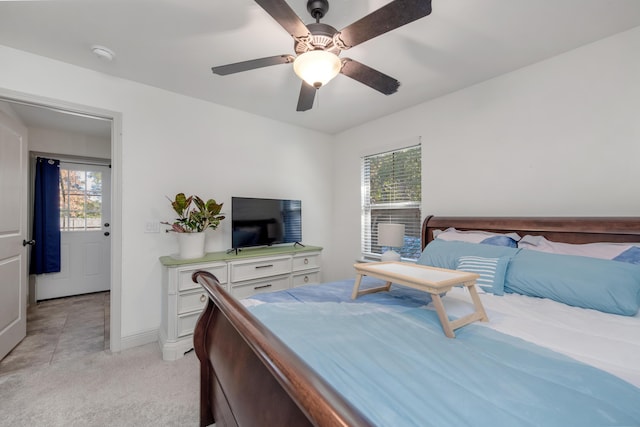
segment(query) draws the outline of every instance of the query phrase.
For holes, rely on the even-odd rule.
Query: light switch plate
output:
[[[159,233],[160,231],[160,222],[158,221],[151,220],[147,220],[145,224],[145,233]]]

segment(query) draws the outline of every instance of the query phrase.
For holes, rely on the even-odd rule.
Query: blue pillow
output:
[[[488,293],[492,293],[496,295],[503,295],[505,275],[511,257],[507,256],[492,258],[473,256],[463,256],[458,258],[458,262],[456,268],[458,270],[479,274],[480,276],[476,281],[477,286],[483,291]]]
[[[640,246],[631,246],[631,247],[618,255],[613,260],[635,264],[640,264]]]
[[[503,246],[505,246],[516,248],[517,246],[517,242],[511,238],[507,236],[493,236],[486,239],[479,243],[494,245]]]
[[[609,313],[632,316],[638,312],[640,305],[640,266],[616,261],[572,255],[554,254],[530,250],[522,250],[512,258],[506,275],[505,291],[531,296],[547,298],[573,306],[593,309]]]
[[[500,246],[478,243],[471,243],[459,241],[448,241],[435,239],[426,246],[417,262],[419,264],[449,269],[456,269],[458,262],[458,258],[462,256],[475,256],[492,258],[503,257],[503,256],[512,257],[521,249],[504,246]]]

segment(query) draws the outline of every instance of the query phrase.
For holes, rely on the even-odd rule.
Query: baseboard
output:
[[[168,361],[174,361],[184,356],[186,352],[193,350],[193,336],[190,335],[176,339],[178,340],[169,341],[161,328],[158,333],[159,345],[163,356],[163,360]]]
[[[121,338],[121,350],[124,350],[158,341],[158,329],[154,329],[127,336]]]

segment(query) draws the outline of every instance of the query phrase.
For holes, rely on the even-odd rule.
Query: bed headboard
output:
[[[433,230],[453,227],[459,230],[481,230],[502,233],[516,232],[522,236],[526,234],[541,235],[550,240],[558,242],[580,244],[598,242],[617,242],[622,243],[629,242],[640,243],[640,217],[440,217],[431,215],[425,218],[422,228],[422,250],[433,238]]]

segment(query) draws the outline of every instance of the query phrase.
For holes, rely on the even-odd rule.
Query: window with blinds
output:
[[[363,256],[368,257],[378,257],[386,248],[378,245],[378,223],[399,223],[405,225],[404,246],[400,248],[393,248],[400,253],[403,259],[415,260],[420,256],[421,214],[421,146],[417,145],[398,150],[362,157],[361,179],[362,197],[362,230],[361,235]]]

